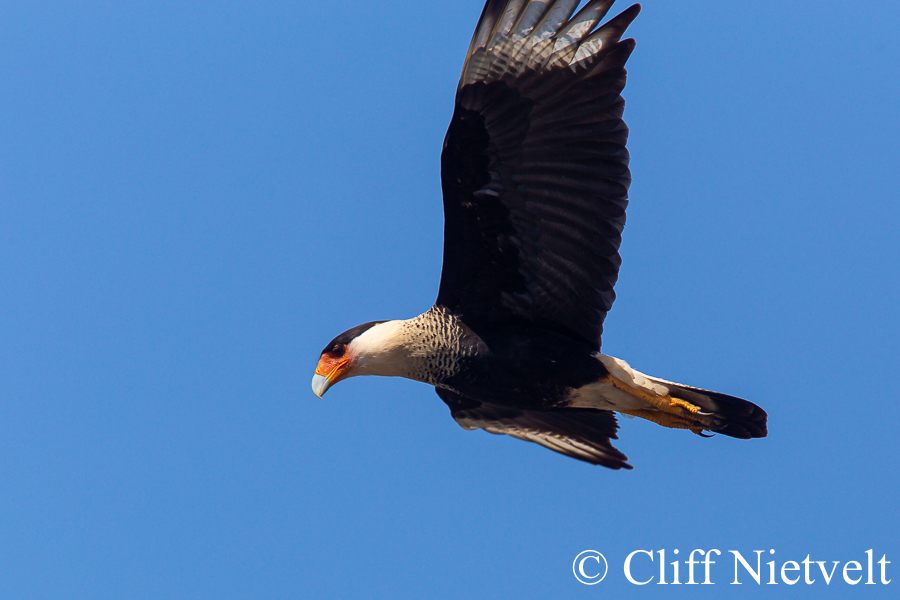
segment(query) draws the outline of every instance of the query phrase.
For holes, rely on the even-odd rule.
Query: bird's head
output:
[[[375,321],[355,327],[335,337],[322,351],[312,382],[312,389],[320,399],[328,389],[340,380],[359,375],[381,375],[390,376],[403,375],[403,365],[405,353],[403,348],[402,321]]]

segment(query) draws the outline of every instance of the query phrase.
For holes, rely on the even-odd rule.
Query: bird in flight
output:
[[[443,268],[436,302],[430,310],[412,319],[368,322],[338,335],[322,351],[311,386],[319,398],[336,382],[357,375],[397,376],[431,384],[461,427],[514,436],[583,461],[615,469],[630,468],[626,456],[611,445],[617,431],[616,412],[702,435],[707,431],[744,439],[767,436],[767,412],[746,400],[645,375],[601,351],[602,325],[614,301],[630,176],[622,93],[626,80],[625,63],[636,45],[633,39],[620,40],[641,9],[636,4],[600,26],[614,0],[590,0],[575,14],[580,0],[487,0],[467,53],[441,158],[444,223]]]

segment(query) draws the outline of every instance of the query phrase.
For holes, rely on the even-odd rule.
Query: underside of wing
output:
[[[609,411],[585,409],[560,409],[544,411],[518,409],[471,400],[447,390],[436,388],[437,394],[451,408],[451,415],[465,430],[482,429],[494,434],[504,434],[522,440],[536,443],[561,454],[596,465],[600,465],[613,469],[631,469],[626,456],[613,447],[610,440],[616,439],[617,423],[614,413]]]
[[[560,331],[599,349],[603,321],[615,298],[613,290],[621,261],[618,254],[630,181],[626,145],[628,130],[622,119],[626,61],[634,46],[633,40],[619,41],[626,28],[640,10],[636,5],[597,28],[613,1],[592,1],[572,17],[579,0],[490,0],[486,5],[468,53],[442,155],[442,180],[445,216],[444,266],[437,303],[464,317],[477,330],[479,322],[523,320]]]

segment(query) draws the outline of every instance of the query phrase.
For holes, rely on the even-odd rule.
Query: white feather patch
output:
[[[620,359],[599,353],[596,356],[613,376],[630,385],[637,388],[659,396],[667,396],[669,393],[669,387],[656,382],[644,374],[631,368],[628,363]]]
[[[569,406],[575,407],[614,410],[632,410],[647,409],[650,405],[645,401],[608,383],[596,382],[581,387],[572,391],[569,397]],[[599,353],[596,356],[612,376],[630,386],[661,397],[668,395],[670,391],[668,387],[633,369],[623,360]]]

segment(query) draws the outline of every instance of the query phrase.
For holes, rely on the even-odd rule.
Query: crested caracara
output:
[[[745,400],[644,375],[621,360],[601,353],[602,324],[614,301],[630,176],[622,93],[626,79],[625,64],[636,42],[620,38],[641,8],[636,4],[598,27],[614,0],[592,0],[574,15],[579,0],[487,0],[468,50],[440,160],[445,221],[443,267],[437,300],[431,309],[413,319],[371,322],[351,329],[333,339],[322,351],[311,386],[318,397],[341,379],[359,375],[399,376],[433,385],[459,425],[534,442],[570,457],[616,469],[629,468],[626,457],[611,445],[617,430],[615,411],[702,435],[707,431],[745,439],[767,436],[767,415],[761,408]]]

